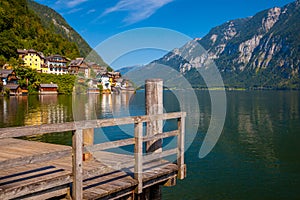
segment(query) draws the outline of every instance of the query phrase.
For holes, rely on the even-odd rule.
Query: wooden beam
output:
[[[142,123],[135,123],[134,125],[135,139],[134,156],[135,160],[134,171],[134,178],[138,181],[138,185],[135,191],[138,194],[142,193],[143,189],[143,148],[143,139],[142,141],[143,133],[143,128]]]
[[[134,138],[130,138],[126,139],[114,141],[102,143],[90,146],[86,146],[84,149],[84,153],[87,152],[93,152],[100,151],[123,146],[131,145],[135,144],[135,142]],[[143,142],[145,142],[153,140],[161,139],[174,136],[177,136],[179,132],[177,131],[179,130],[175,130],[173,131],[161,133],[153,136],[147,136],[143,137]]]
[[[73,132],[72,142],[73,152],[73,164],[72,162],[73,170],[73,178],[72,195],[72,199],[75,200],[82,200],[83,198],[83,172],[82,167],[83,169],[83,160],[82,162],[83,156],[83,131],[81,130],[77,130]]]
[[[13,167],[18,166],[29,164],[40,163],[52,160],[58,159],[62,157],[66,157],[71,155],[71,150],[62,150],[64,151],[60,151],[45,153],[43,153],[35,155],[22,157],[10,159],[5,160],[0,162],[0,169],[5,169]]]
[[[94,143],[94,128],[90,128],[88,129],[84,129],[83,132],[83,144],[84,148],[86,146],[93,145]],[[83,160],[85,161],[93,159],[92,158],[92,156],[90,152],[84,152],[83,156]]]
[[[115,148],[123,146],[131,145],[135,144],[135,139],[133,138],[128,138],[130,139],[126,139],[114,141],[102,143],[91,146],[89,146],[85,147],[84,151],[87,152],[93,152],[100,151],[108,149]]]
[[[173,149],[167,150],[160,152],[150,153],[150,154],[143,157],[143,159],[144,163],[153,161],[154,160],[161,159],[161,158],[176,154],[177,154],[177,149],[175,148]]]
[[[170,137],[177,136],[179,132],[177,131],[179,130],[175,130],[173,131],[172,131],[161,133],[151,136],[145,136],[143,139],[144,143],[145,142],[153,140],[156,140]]]
[[[179,134],[178,138],[177,147],[178,151],[177,156],[178,174],[178,178],[180,179],[184,179],[186,176],[186,166],[184,163],[184,152],[185,146],[184,148],[185,132],[185,116],[182,116],[182,117],[178,119],[178,126]]]
[[[174,112],[172,113],[156,114],[149,116],[137,116],[121,118],[113,119],[109,119],[89,120],[83,121],[69,122],[54,124],[48,124],[29,126],[16,127],[0,128],[0,139],[5,138],[28,136],[44,134],[56,132],[60,132],[73,131],[77,129],[83,129],[96,128],[112,126],[131,124],[135,123],[144,122],[149,122],[152,120],[160,120],[175,119],[180,117],[186,114],[181,112]]]
[[[145,92],[146,98],[145,96],[146,104],[145,102],[146,108],[146,115],[153,116],[151,115],[163,114],[163,83],[162,79],[150,79],[146,80]],[[152,136],[162,132],[162,128],[163,122],[162,120],[157,120],[150,117],[151,121],[147,122],[147,130],[146,135],[148,136]],[[160,139],[156,140],[148,141],[146,145],[146,152],[161,152],[162,150],[162,141],[163,140]]]

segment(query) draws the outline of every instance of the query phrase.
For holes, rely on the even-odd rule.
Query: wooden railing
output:
[[[141,193],[143,189],[143,182],[142,178],[143,168],[143,162],[149,161],[177,153],[178,178],[182,180],[185,176],[184,151],[184,140],[185,118],[186,114],[183,112],[177,112],[173,113],[169,113],[153,115],[137,116],[127,117],[123,118],[91,120],[86,121],[70,122],[58,124],[47,124],[35,126],[12,127],[0,129],[0,139],[18,137],[39,135],[47,133],[73,131],[72,142],[72,152],[66,150],[66,151],[47,153],[28,157],[24,157],[13,160],[8,160],[0,162],[0,169],[21,165],[44,162],[63,157],[73,155],[73,172],[73,190],[73,199],[82,199],[83,187],[83,177],[82,173],[83,169],[83,161],[82,157],[83,153],[87,151],[91,152],[129,145],[134,145],[134,177],[138,182],[138,186],[136,189],[136,193]],[[108,142],[94,145],[87,148],[83,147],[83,129],[100,128],[111,126],[125,125],[126,124],[134,124],[134,138],[125,139],[121,140]],[[177,130],[163,133],[158,133],[154,135],[143,136],[143,123],[152,123],[153,121],[168,120],[169,119],[178,119],[178,126]],[[149,155],[144,155],[143,150],[143,143],[146,142],[158,140],[173,136],[177,136],[177,148],[160,152],[155,152]]]

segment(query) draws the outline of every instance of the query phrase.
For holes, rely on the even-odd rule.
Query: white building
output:
[[[58,74],[56,75],[63,74],[67,74],[68,72],[67,62],[69,61],[68,59],[62,56],[58,55],[53,55],[46,58],[46,63],[45,63],[48,69],[49,70],[45,73],[54,74]]]

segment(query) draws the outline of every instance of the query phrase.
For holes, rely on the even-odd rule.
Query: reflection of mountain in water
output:
[[[267,92],[231,92],[227,93],[229,104],[227,115],[227,121],[224,130],[224,132],[229,135],[223,137],[225,141],[220,142],[221,148],[231,154],[236,154],[233,152],[237,151],[241,152],[249,156],[249,160],[257,159],[261,159],[268,163],[273,163],[275,166],[279,159],[279,152],[283,150],[283,147],[279,149],[277,144],[283,142],[284,135],[297,131],[289,129],[295,125],[292,119],[299,119],[299,97],[297,92],[287,92],[269,91]],[[238,147],[243,150],[234,149]]]

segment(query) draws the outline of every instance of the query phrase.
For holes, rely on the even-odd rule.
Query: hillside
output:
[[[81,57],[85,57],[89,56],[90,61],[96,62],[102,66],[107,66],[107,65],[102,59],[88,44],[72,27],[68,24],[62,16],[52,9],[46,6],[37,3],[32,0],[28,0],[28,5],[29,9],[33,11],[40,18],[43,25],[45,27],[53,32],[57,34],[62,35],[62,37],[67,39],[71,42],[73,42],[77,44],[79,49],[80,55]]]
[[[12,57],[17,57],[17,49],[31,49],[31,48],[44,52],[45,55],[53,54],[57,53],[58,54],[64,55],[70,58],[74,58],[80,56],[79,50],[77,45],[73,42],[69,41],[61,35],[52,33],[52,31],[44,27],[41,22],[40,18],[36,15],[28,8],[26,0],[1,0],[0,5],[0,55],[8,59]]]
[[[246,88],[285,89],[300,89],[300,76],[299,72],[300,64],[300,0],[289,4],[282,8],[273,8],[260,12],[253,16],[243,19],[232,20],[212,29],[205,37],[189,42],[184,46],[169,53],[162,58],[153,62],[170,66],[183,73],[188,80],[196,87],[204,87],[204,83],[196,72],[198,67],[205,67],[205,62],[209,59],[213,60],[216,64],[223,78],[226,87]],[[198,43],[208,51],[206,53],[196,52],[196,47]],[[186,52],[189,52],[191,56],[186,56]]]
[[[16,49],[34,49],[43,52],[45,56],[53,54],[58,54],[63,55],[71,59],[78,57],[86,57],[88,54],[90,59],[87,61],[95,62],[103,66],[107,66],[96,52],[92,51],[91,47],[87,44],[77,32],[73,30],[61,16],[53,10],[45,6],[36,3],[30,0],[0,0],[0,65],[2,65],[9,59],[18,57]]]

